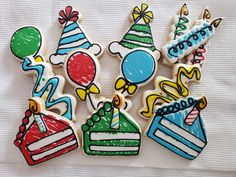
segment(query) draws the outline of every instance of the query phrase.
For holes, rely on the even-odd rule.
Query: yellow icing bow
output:
[[[147,11],[148,7],[148,5],[144,3],[142,3],[141,6],[141,11],[140,9],[137,5],[133,10],[132,15],[134,22],[135,22],[141,19],[142,18],[146,24],[150,23],[153,20],[154,16],[152,12],[153,11]]]
[[[92,93],[95,94],[99,94],[100,92],[100,90],[94,83],[92,84],[87,88],[83,89],[84,88],[77,88],[76,91],[78,97],[83,101],[85,101],[88,94]]]
[[[134,94],[137,88],[137,85],[129,83],[128,81],[123,78],[119,78],[116,82],[115,84],[115,88],[116,90],[120,90],[123,89],[123,91],[128,91],[126,92],[130,95]]]

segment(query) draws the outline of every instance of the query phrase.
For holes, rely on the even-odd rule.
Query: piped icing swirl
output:
[[[198,103],[198,99],[193,97],[189,97],[189,98],[184,100],[184,99],[177,101],[170,103],[172,104],[165,105],[161,107],[156,110],[156,115],[164,115],[179,112],[177,111],[183,110],[192,106],[193,106]]]

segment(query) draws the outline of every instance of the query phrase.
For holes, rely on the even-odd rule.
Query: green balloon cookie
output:
[[[11,50],[14,55],[20,59],[23,59],[24,57],[31,56],[35,56],[38,52],[41,46],[42,41],[42,37],[40,32],[37,28],[30,26],[26,26],[28,27],[23,27],[17,30],[13,35],[11,39],[10,46]]]

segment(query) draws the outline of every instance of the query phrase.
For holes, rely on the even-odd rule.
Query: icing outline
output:
[[[74,10],[72,6],[66,6],[65,11],[61,10],[59,13],[59,17],[58,20],[61,25],[63,25],[63,29],[58,45],[56,53],[52,54],[49,59],[50,63],[56,66],[63,65],[66,55],[74,50],[79,49],[83,49],[87,50],[91,53],[98,57],[103,54],[103,50],[100,44],[91,42],[91,41],[88,36],[80,25],[79,21],[80,17],[80,13],[78,11]],[[80,42],[84,40],[86,40],[82,43]],[[80,43],[78,44],[75,43]]]

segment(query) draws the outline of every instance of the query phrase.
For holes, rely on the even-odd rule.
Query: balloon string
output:
[[[91,105],[94,110],[96,110],[95,105],[94,107],[93,101],[89,93],[88,96],[88,97]]]
[[[126,92],[126,89],[123,89],[121,93],[122,94]]]

